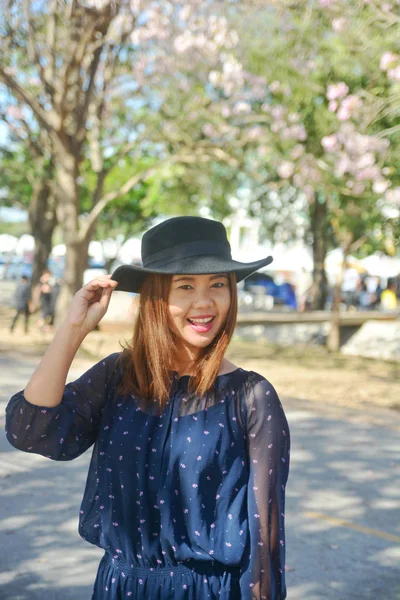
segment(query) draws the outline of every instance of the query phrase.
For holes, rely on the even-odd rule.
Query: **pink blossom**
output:
[[[372,181],[380,177],[380,170],[377,165],[373,165],[361,170],[357,170],[357,168],[352,164],[352,170],[349,171],[355,173],[355,177],[357,181],[364,181],[368,180]]]
[[[392,69],[388,70],[388,75],[389,79],[393,80],[398,81],[400,82],[400,65],[398,65],[398,66]]]
[[[191,6],[189,5],[185,5],[179,12],[179,18],[183,21],[187,21],[190,15],[191,11]]]
[[[284,107],[280,105],[275,105],[270,108],[270,113],[273,118],[274,119],[278,121],[282,120],[285,116],[286,111]]]
[[[335,100],[333,100],[329,102],[328,109],[331,112],[335,112],[337,110],[338,106],[338,102]]]
[[[339,177],[343,176],[345,173],[351,170],[352,162],[348,155],[343,153],[339,156],[339,158],[337,162],[336,161],[335,170],[335,175]]]
[[[23,112],[21,108],[14,106],[9,106],[7,109],[7,115],[15,119],[23,119]]]
[[[295,166],[292,162],[287,161],[283,161],[279,166],[277,169],[277,171],[279,175],[282,179],[286,179],[291,177],[293,175]]]
[[[280,82],[275,80],[276,81],[271,82],[268,87],[269,87],[270,92],[273,94],[278,93],[282,91],[282,87]]]
[[[336,84],[331,84],[328,86],[327,95],[328,100],[333,100],[340,99],[345,97],[349,91],[349,89],[347,85],[343,82],[340,82]]]
[[[389,189],[386,193],[386,199],[390,202],[397,206],[400,206],[400,187],[396,187],[392,189]]]
[[[386,71],[390,68],[395,65],[399,58],[397,55],[391,52],[385,52],[382,56],[380,62],[380,69],[384,71]]]
[[[231,116],[232,112],[231,108],[229,106],[225,105],[223,105],[221,109],[221,115],[225,118],[227,118]]]
[[[361,101],[359,97],[355,95],[350,95],[343,99],[340,107],[338,112],[338,116],[339,120],[347,120],[347,118],[341,118],[342,114],[342,110],[346,114],[348,113],[351,117],[357,109],[361,107]]]
[[[307,138],[307,133],[305,128],[303,124],[296,124],[298,125],[294,125],[286,130],[286,134],[288,135],[288,139],[290,139],[298,141],[305,141]]]
[[[251,107],[249,103],[247,102],[240,101],[235,104],[233,113],[234,112],[236,114],[247,113],[251,112]]]
[[[303,191],[309,203],[313,202],[315,198],[315,191],[313,186],[308,184],[303,186]]]
[[[331,134],[333,135],[322,137],[321,143],[323,147],[326,152],[333,152],[339,148],[338,140],[336,134]]]
[[[345,105],[340,107],[337,114],[339,120],[341,121],[345,121],[349,119],[351,115],[351,112],[349,107]]]
[[[347,19],[343,17],[339,17],[341,18],[337,18],[333,19],[332,23],[332,27],[335,32],[339,32],[343,30],[345,27],[347,23]]]
[[[290,154],[290,158],[291,156],[292,160],[296,160],[300,158],[303,154],[304,152],[304,148],[301,144],[297,144],[291,151]]]
[[[248,139],[251,140],[257,140],[263,137],[263,129],[259,126],[254,126],[250,128],[248,132]]]
[[[208,123],[206,123],[202,128],[203,133],[208,137],[212,137],[216,135],[216,133],[217,133],[215,128],[212,124]]]
[[[252,86],[251,90],[251,94],[254,100],[256,100],[260,101],[264,99],[266,94],[266,88],[265,83],[261,83],[263,84],[257,84]]]
[[[385,193],[389,186],[389,182],[387,180],[381,179],[383,180],[377,180],[373,182],[373,191],[377,194],[381,194]]]
[[[174,43],[174,47],[177,53],[183,53],[190,49],[193,45],[193,37],[189,31],[185,31],[184,33],[176,37]]]

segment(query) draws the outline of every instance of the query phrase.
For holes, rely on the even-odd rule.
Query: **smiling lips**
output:
[[[216,316],[203,316],[201,317],[189,318],[187,319],[190,324],[195,331],[199,333],[206,333],[212,328],[212,324]]]

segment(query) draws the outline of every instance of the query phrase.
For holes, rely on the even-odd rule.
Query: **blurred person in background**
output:
[[[389,279],[386,289],[382,291],[381,298],[380,306],[383,311],[388,312],[395,312],[397,309],[397,305],[396,286],[395,281]]]
[[[17,310],[12,320],[10,328],[10,332],[13,332],[17,321],[21,315],[24,315],[24,324],[25,334],[28,334],[29,320],[30,311],[31,289],[30,280],[26,275],[22,275],[22,276],[16,287],[14,299],[14,308]]]
[[[364,279],[360,281],[360,288],[358,298],[358,306],[359,310],[369,310],[371,307],[372,299],[372,295],[368,288],[367,281]]]
[[[373,289],[370,291],[372,291],[372,295],[371,308],[376,309],[378,309],[380,305],[381,299],[382,289],[381,284],[381,280],[378,276],[376,279],[375,277],[375,285]]]
[[[359,293],[360,277],[358,271],[354,267],[350,267],[345,270],[343,276],[343,280],[341,289],[342,291],[342,300],[346,307],[346,311],[353,307],[353,309],[358,306],[358,297]]]
[[[286,278],[282,284],[281,284],[279,292],[279,296],[285,306],[293,310],[297,310],[298,306],[295,288],[293,284]]]
[[[43,272],[40,278],[39,283],[40,296],[39,298],[41,314],[41,319],[39,320],[38,325],[41,331],[49,331],[54,320],[54,313],[53,292],[54,280],[51,272],[47,267]]]
[[[50,327],[53,327],[55,322],[56,310],[57,301],[61,290],[62,281],[60,279],[56,278],[54,281],[51,292],[50,309],[49,319],[49,323]]]

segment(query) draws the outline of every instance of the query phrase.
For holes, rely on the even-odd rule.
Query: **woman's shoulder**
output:
[[[114,352],[100,359],[94,366],[95,367],[99,367],[101,366],[109,368],[110,367],[112,368],[117,365],[118,362],[121,356],[121,352]]]
[[[234,382],[243,389],[244,395],[248,398],[252,397],[255,395],[271,395],[269,394],[278,395],[271,381],[264,375],[256,371],[243,368],[239,366],[235,365],[236,368],[231,371],[232,375],[237,375]]]
[[[69,385],[76,385],[81,386],[86,384],[106,382],[110,380],[114,372],[118,370],[118,360],[121,352],[115,352],[102,358],[90,366],[82,373],[80,377]]]
[[[266,377],[260,373],[255,371],[246,369],[235,363],[225,358],[224,358],[221,364],[220,370],[218,376],[223,375],[236,374],[240,375],[242,380],[248,380],[250,383],[255,384],[259,382],[265,382],[265,384],[272,385]]]
[[[224,357],[221,363],[220,369],[218,375],[218,376],[223,375],[225,375],[233,372],[239,370],[239,368],[236,364]]]

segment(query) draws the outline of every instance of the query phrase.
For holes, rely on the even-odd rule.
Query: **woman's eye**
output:
[[[193,289],[191,288],[193,287],[188,284],[184,284],[186,285],[179,286],[178,290],[179,289],[185,289],[183,290]]]
[[[215,282],[217,283],[213,284],[213,288],[214,287],[220,288],[225,286],[225,283],[223,282]]]

